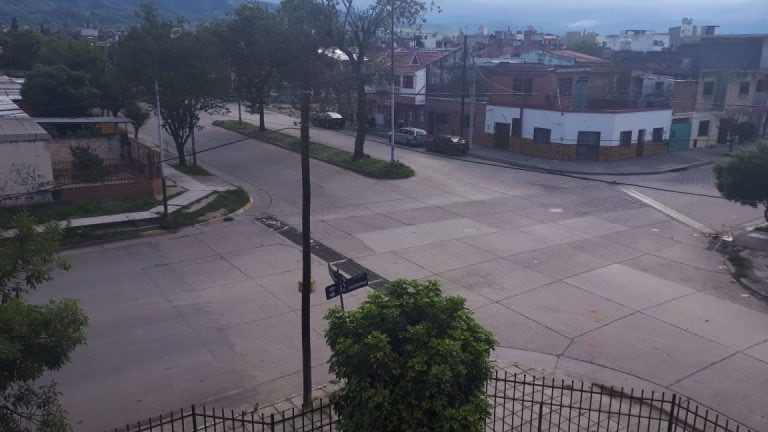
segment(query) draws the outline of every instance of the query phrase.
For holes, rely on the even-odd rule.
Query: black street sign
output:
[[[368,277],[367,273],[362,273],[345,280],[341,287],[341,291],[345,294],[363,287],[368,285]]]
[[[326,298],[328,300],[332,299],[339,296],[341,292],[340,288],[337,284],[334,284],[330,285],[325,288]]]

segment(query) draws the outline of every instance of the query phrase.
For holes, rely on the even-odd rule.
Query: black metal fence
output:
[[[525,374],[510,374],[497,371],[485,387],[492,409],[486,421],[485,432],[561,432],[581,431],[598,432],[752,432],[748,428],[725,416],[672,393],[586,385],[582,382],[538,378]],[[304,410],[293,408],[287,410],[244,412],[194,406],[118,428],[114,432],[194,432],[198,431],[215,432],[316,432],[337,430],[337,419],[328,400],[324,398],[315,401],[312,409]]]

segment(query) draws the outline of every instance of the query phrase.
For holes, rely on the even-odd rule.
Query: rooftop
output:
[[[22,141],[34,141],[43,140],[48,141],[51,139],[50,135],[37,124],[34,120],[27,118],[16,118],[9,117],[5,118],[0,118],[0,143],[4,143]]]

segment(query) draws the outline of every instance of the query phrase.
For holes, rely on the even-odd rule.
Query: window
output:
[[[704,81],[702,94],[706,96],[708,96],[713,95],[714,91],[714,82],[712,81],[707,81],[709,82],[705,82]]]
[[[560,96],[571,96],[573,87],[573,78],[560,78],[558,81],[559,88],[559,92]]]
[[[653,43],[654,46],[659,47],[664,47],[665,45],[664,41],[662,40],[654,40]]]
[[[768,79],[762,79],[758,80],[756,88],[756,92],[768,92]]]
[[[530,77],[513,77],[513,85],[512,87],[513,91],[517,92],[530,93],[532,90],[532,85],[533,79]]]
[[[643,144],[645,141],[645,134],[646,130],[644,129],[639,129],[638,132],[637,143],[639,144]]]
[[[664,89],[664,84],[662,81],[658,81],[654,83],[656,93],[657,92],[662,92]]]
[[[546,128],[540,128],[534,127],[534,134],[533,139],[534,143],[539,144],[549,144],[550,142],[551,130]]]
[[[437,124],[446,125],[448,124],[448,113],[437,113],[436,116],[435,120]]]
[[[741,82],[740,84],[739,91],[739,95],[748,95],[750,91],[750,82]]]
[[[701,137],[705,137],[709,135],[710,123],[710,121],[701,121],[699,122],[698,131],[698,136]]]
[[[414,87],[414,77],[412,76],[403,76],[402,79],[402,87],[408,89],[413,89]]]
[[[654,128],[652,131],[652,141],[655,143],[661,143],[663,139],[663,133],[664,129],[662,128]]]
[[[620,134],[620,145],[623,146],[629,146],[631,145],[632,135],[632,131],[622,131]]]

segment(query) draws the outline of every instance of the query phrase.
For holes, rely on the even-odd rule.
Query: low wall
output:
[[[654,155],[668,153],[668,142],[664,142],[660,143],[645,143],[644,147],[644,151],[642,155],[644,157],[652,156]]]
[[[88,147],[96,154],[105,160],[111,160],[120,159],[124,152],[121,146],[120,135],[105,135],[107,136],[62,139],[54,138],[50,143],[50,152],[52,162],[71,162],[72,158],[70,148],[78,146]]]
[[[613,161],[629,159],[637,157],[637,144],[632,144],[627,146],[600,146],[599,161]]]
[[[124,198],[136,198],[153,197],[158,195],[162,192],[161,179],[155,179],[153,180],[140,180],[132,182],[99,184],[89,185],[85,184],[64,188],[54,191],[53,195],[55,202],[81,203],[118,200]]]
[[[576,146],[567,144],[556,144],[552,143],[546,144],[537,144],[530,140],[522,138],[511,138],[510,143],[509,150],[513,152],[543,158],[558,160],[576,160]]]

